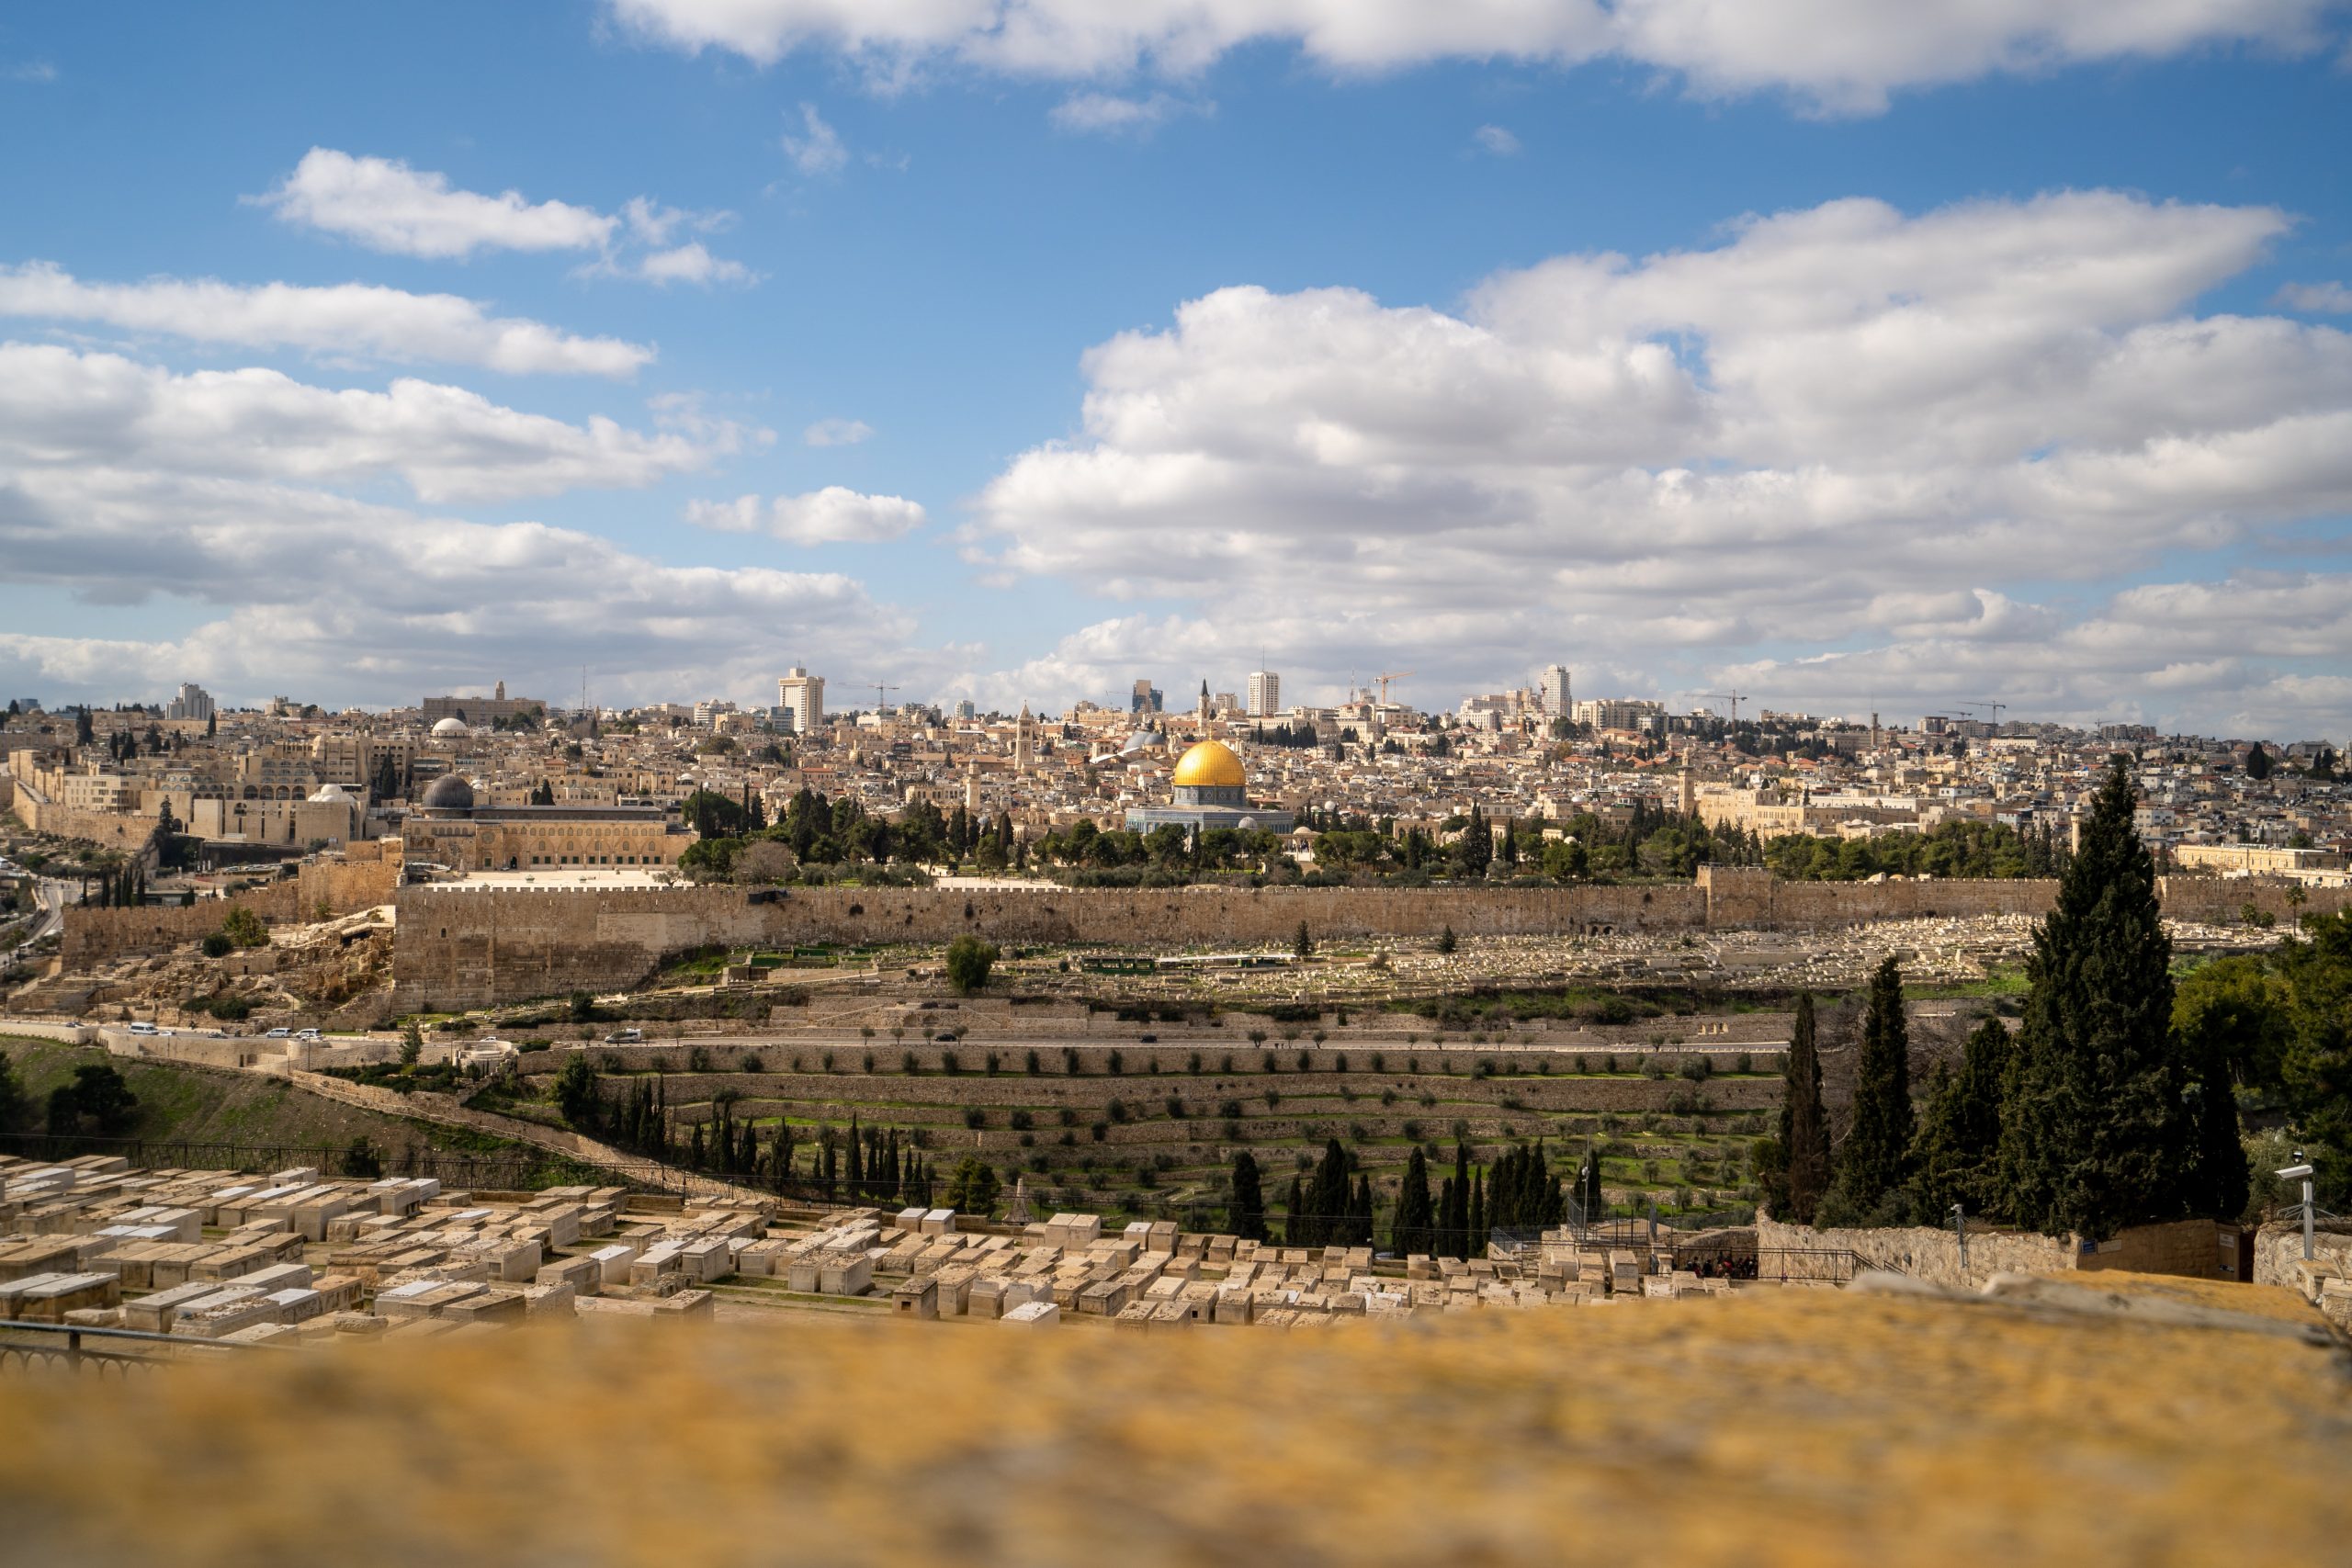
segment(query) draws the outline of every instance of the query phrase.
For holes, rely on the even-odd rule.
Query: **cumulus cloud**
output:
[[[150,278],[129,284],[85,282],[44,261],[0,267],[0,314],[31,319],[96,322],[134,333],[164,333],[192,342],[259,349],[289,348],[324,356],[469,364],[513,374],[584,374],[627,378],[654,358],[653,348],[613,339],[577,337],[528,319],[494,317],[477,302],[448,294],[419,295],[384,287],[354,283],[320,287],[283,284],[237,286],[212,279]]]
[[[870,425],[861,420],[839,418],[829,418],[810,424],[803,432],[804,442],[810,446],[820,447],[857,445],[870,439],[876,433]]]
[[[1521,151],[1521,143],[1515,134],[1504,127],[1490,124],[1479,127],[1474,133],[1473,140],[1482,151],[1498,157],[1506,157],[1515,155]]]
[[[1512,59],[1564,65],[1608,58],[1679,73],[1693,91],[1713,95],[1784,90],[1822,112],[1875,112],[1895,90],[2103,61],[2170,57],[2196,49],[2241,44],[2299,51],[2324,46],[2333,0],[2172,0],[2161,5],[2117,6],[2110,0],[1921,0],[1897,6],[1872,0],[1506,0],[1438,6],[1416,0],[1125,0],[1113,7],[1087,0],[606,0],[614,17],[646,38],[685,50],[725,49],[765,65],[800,49],[839,51],[894,81],[934,59],[1022,74],[1085,78],[1149,68],[1176,75],[1200,71],[1227,52],[1254,43],[1287,43],[1335,72],[1380,72],[1448,59]]]
[[[671,566],[589,534],[535,523],[492,525],[423,515],[295,487],[244,481],[181,482],[168,477],[79,470],[0,476],[0,545],[17,579],[115,604],[168,595],[213,614],[184,636],[146,640],[0,634],[0,684],[63,698],[165,692],[178,680],[198,680],[232,701],[291,690],[328,702],[413,703],[424,693],[500,679],[550,697],[575,689],[584,665],[599,701],[672,699],[685,692],[758,701],[798,649],[819,646],[862,664],[888,653],[916,672],[938,666],[901,653],[916,630],[911,618],[838,573]]]
[[[780,141],[785,152],[802,175],[814,177],[836,175],[847,164],[849,153],[836,129],[824,120],[814,105],[804,101],[799,106],[801,131],[786,133]]]
[[[830,486],[803,495],[776,497],[767,502],[749,493],[726,502],[695,502],[688,506],[686,521],[697,526],[728,533],[765,532],[785,542],[808,547],[834,543],[878,543],[899,538],[926,522],[925,510],[917,502],[895,496],[864,494],[840,486]]]
[[[612,238],[619,220],[588,208],[549,199],[534,204],[512,189],[493,197],[453,187],[445,174],[413,169],[406,162],[313,147],[276,188],[255,199],[285,221],[333,233],[378,251],[436,259],[466,258],[480,250],[551,251],[603,248]]]
[[[479,251],[596,251],[599,258],[579,269],[583,276],[616,277],[653,283],[750,283],[756,276],[740,263],[715,257],[701,242],[671,244],[682,228],[710,233],[731,225],[732,212],[695,212],[667,207],[643,197],[632,197],[616,216],[552,199],[534,204],[512,189],[493,197],[454,187],[445,174],[413,169],[405,162],[314,147],[276,188],[250,201],[271,209],[282,220],[338,235],[377,251],[435,259],[467,259]]]
[[[499,405],[466,389],[410,378],[396,379],[384,391],[321,389],[264,368],[175,374],[110,354],[9,342],[0,344],[0,461],[18,471],[97,469],[168,473],[192,479],[261,479],[338,486],[396,478],[422,500],[513,498],[585,487],[639,487],[704,466],[742,446],[748,434],[731,424],[639,434],[601,416],[578,425]]]
[[[1497,681],[1543,649],[1575,660],[1600,650],[1698,689],[1770,649],[1772,671],[1807,671],[1801,689],[1865,707],[1937,668],[1951,647],[2043,671],[2077,716],[2105,705],[2104,687],[2065,650],[2098,622],[2041,601],[2053,580],[2090,592],[2173,555],[2225,550],[2352,507],[2352,337],[2281,318],[2195,314],[2197,298],[2256,264],[2290,220],[2271,209],[2175,205],[2090,191],[1908,214],[1867,199],[1741,220],[1714,247],[1651,256],[1569,255],[1487,280],[1458,310],[1388,306],[1355,290],[1227,288],[1182,305],[1170,330],[1123,333],[1085,355],[1084,437],[1024,452],[987,487],[960,544],[977,571],[1049,575],[1116,597],[1193,604],[1227,648],[1290,647],[1329,682],[1393,655],[1464,684]],[[2223,682],[2286,680],[2307,638],[2332,636],[2320,611],[2275,602]],[[1170,642],[1164,620],[1103,622],[1130,662]],[[2236,711],[2222,685],[2174,693],[2199,712]],[[2182,618],[2219,624],[2220,599],[2172,600]],[[2184,646],[2161,636],[2144,644],[2134,680]]]
[[[1053,108],[1048,118],[1059,130],[1079,133],[1145,135],[1179,114],[1214,114],[1215,104],[1181,99],[1159,91],[1141,97],[1093,92],[1075,94]]]

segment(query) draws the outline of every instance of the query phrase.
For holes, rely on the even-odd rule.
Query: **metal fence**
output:
[[[151,1371],[194,1357],[255,1352],[262,1347],[134,1330],[14,1321],[0,1325],[0,1375],[34,1375],[50,1372],[127,1379],[131,1373]]]

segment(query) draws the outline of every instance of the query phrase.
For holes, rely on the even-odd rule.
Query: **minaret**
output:
[[[965,806],[968,814],[977,818],[981,807],[980,785],[976,762],[967,762],[967,774],[965,782]]]
[[[1013,763],[1016,773],[1026,773],[1032,765],[1032,740],[1033,720],[1030,706],[1024,702],[1017,719]]]

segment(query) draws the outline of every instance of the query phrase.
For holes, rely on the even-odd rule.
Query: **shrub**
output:
[[[758,1073],[763,1071],[764,1066],[763,1058],[757,1052],[745,1052],[739,1061],[740,1069],[746,1073]]]
[[[1109,1100],[1104,1108],[1106,1115],[1112,1122],[1123,1123],[1128,1119],[1128,1108],[1121,1098],[1114,1096]]]
[[[1243,1108],[1240,1100],[1234,1099],[1227,1099],[1219,1102],[1218,1116],[1229,1120],[1238,1119],[1243,1113]]]
[[[1075,1109],[1065,1106],[1058,1111],[1058,1118],[1060,1124],[1066,1127],[1075,1126],[1077,1119]]]
[[[216,959],[226,956],[233,948],[233,942],[225,932],[216,931],[207,934],[201,941],[200,949],[205,957]]]
[[[1034,1124],[1032,1112],[1024,1109],[1015,1109],[1009,1113],[1008,1125],[1015,1131],[1027,1132]]]
[[[1100,1143],[1106,1140],[1109,1122],[1099,1120],[1091,1123],[1090,1131],[1094,1141]]]
[[[1041,1068],[1041,1055],[1033,1048],[1025,1053],[1025,1069],[1028,1075],[1034,1077],[1039,1075]]]
[[[989,1051],[984,1057],[984,1072],[987,1077],[994,1077],[998,1074],[1000,1063],[999,1054]]]
[[[915,1076],[919,1070],[919,1062],[915,1054],[910,1050],[903,1053],[901,1065],[903,1072],[909,1076]]]
[[[691,1049],[688,1055],[687,1071],[695,1073],[708,1073],[712,1066],[709,1052],[704,1047],[696,1046]]]
[[[1115,1047],[1107,1052],[1106,1062],[1108,1074],[1114,1077],[1124,1076],[1124,1059],[1122,1052]]]
[[[1187,1112],[1182,1097],[1172,1094],[1167,1097],[1165,1103],[1168,1115],[1173,1120],[1186,1120]]]
[[[964,1122],[967,1129],[978,1130],[984,1128],[987,1123],[987,1114],[984,1109],[975,1106],[967,1108],[964,1113]]]
[[[1198,1077],[1203,1071],[1204,1063],[1202,1054],[1196,1051],[1188,1054],[1187,1064],[1188,1074]]]
[[[960,1074],[960,1063],[956,1053],[952,1051],[942,1052],[941,1062],[942,1071],[950,1077]]]

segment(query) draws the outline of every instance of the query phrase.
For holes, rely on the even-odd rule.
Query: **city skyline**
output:
[[[912,12],[628,0],[594,10],[431,8],[317,39],[259,18],[154,17],[132,38],[62,7],[18,12],[0,37],[0,129],[47,153],[0,175],[12,219],[0,263],[0,688],[48,702],[164,700],[185,681],[238,705],[291,691],[326,705],[392,706],[496,670],[516,689],[568,694],[590,663],[600,703],[762,697],[802,661],[853,705],[862,685],[1000,710],[1120,701],[1137,670],[1159,672],[1172,705],[1280,670],[1285,703],[1326,704],[1387,669],[1425,710],[1565,664],[1581,694],[1752,693],[1773,707],[1851,716],[2005,702],[2010,716],[2288,739],[2352,731],[2344,513],[2352,487],[2352,217],[2320,150],[2345,128],[2341,10],[2314,1],[2009,31],[1957,5],[1849,24],[1837,48],[1736,33],[1682,7],[1531,6],[1508,17],[1409,25],[1384,8],[1238,6],[1093,26],[1059,3],[1012,7],[976,30]],[[245,100],[233,126],[199,107],[219,91]]]

